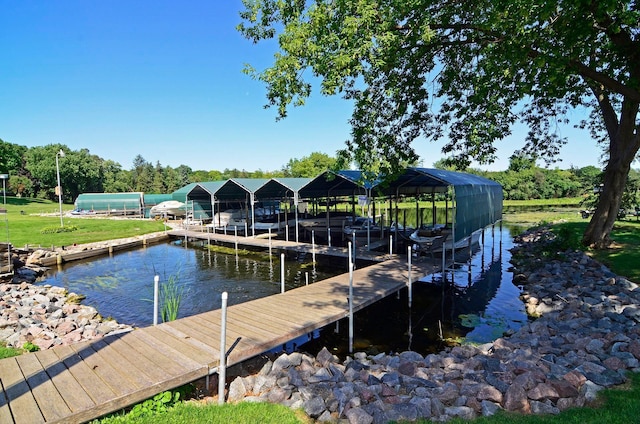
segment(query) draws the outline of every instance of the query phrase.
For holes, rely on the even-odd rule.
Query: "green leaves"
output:
[[[592,83],[601,84],[610,99],[623,97],[625,91],[637,96],[640,80],[637,52],[640,48],[638,37],[638,11],[630,7],[630,3],[611,1],[588,3],[578,1],[557,3],[519,0],[440,2],[425,0],[402,1],[398,0],[288,1],[262,0],[246,2],[245,25],[240,31],[253,41],[277,34],[281,49],[272,66],[256,74],[267,85],[269,105],[278,107],[279,117],[286,117],[288,107],[303,105],[312,92],[311,81],[319,78],[322,95],[341,95],[353,101],[352,137],[344,153],[362,167],[372,166],[395,167],[415,158],[412,145],[415,141],[445,139],[444,151],[462,164],[471,161],[490,162],[495,159],[494,142],[510,135],[512,125],[519,120],[532,127],[523,147],[544,157],[555,155],[564,141],[557,133],[559,118],[575,107],[591,107]]]

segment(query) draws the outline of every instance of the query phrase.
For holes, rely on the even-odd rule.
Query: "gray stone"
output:
[[[247,391],[245,387],[244,382],[242,377],[237,377],[229,384],[228,397],[228,402],[239,402],[244,398],[247,393]]]
[[[476,398],[481,401],[489,401],[497,403],[501,403],[503,398],[502,392],[501,392],[496,388],[490,385],[483,385],[477,393]]]
[[[486,400],[481,401],[481,410],[482,416],[491,416],[495,414],[502,409],[500,405],[497,403]]]
[[[362,408],[353,408],[346,412],[346,416],[350,424],[369,424],[373,423],[373,417]]]
[[[316,396],[312,398],[303,402],[303,406],[306,414],[313,418],[319,417],[326,409],[325,402],[323,398],[319,396]]]
[[[319,422],[334,422],[336,421],[329,411],[325,410],[317,419],[316,421]]]
[[[417,408],[418,417],[427,419],[432,416],[431,409],[431,399],[423,397],[412,397],[409,402],[409,403],[413,405]]]
[[[476,413],[472,408],[465,406],[455,406],[453,407],[449,407],[445,408],[445,414],[452,417],[457,417],[461,418],[465,420],[472,420],[476,418]]]
[[[286,369],[292,366],[293,365],[289,359],[289,355],[285,353],[282,353],[273,363],[272,368],[272,372],[278,372],[279,370]]]
[[[591,381],[586,381],[581,390],[581,394],[582,394],[586,401],[591,402],[595,401],[597,398],[597,393],[605,388],[598,385]]]
[[[326,347],[323,347],[320,352],[316,355],[316,361],[322,365],[322,366],[326,366],[329,362],[335,362],[334,356],[330,353]]]
[[[308,382],[311,383],[315,383],[327,381],[331,381],[332,377],[332,376],[329,371],[325,368],[321,368],[317,370],[317,372],[308,378]]]
[[[531,412],[534,414],[551,414],[556,415],[560,413],[560,409],[556,407],[550,402],[542,402],[533,400],[530,402],[531,408]]]
[[[391,421],[415,421],[418,417],[418,409],[416,405],[410,404],[395,404],[390,407],[386,412],[386,417]]]
[[[258,394],[270,389],[276,385],[276,376],[258,374],[255,380],[253,389],[254,393]]]
[[[270,390],[267,397],[270,403],[282,403],[289,398],[291,394],[291,390],[277,386]]]
[[[401,361],[412,362],[420,362],[424,360],[424,357],[420,354],[416,352],[412,351],[405,351],[399,354],[399,356]]]
[[[504,408],[508,411],[526,413],[530,413],[530,406],[528,401],[526,392],[523,386],[518,384],[512,384],[505,393],[504,398]]]

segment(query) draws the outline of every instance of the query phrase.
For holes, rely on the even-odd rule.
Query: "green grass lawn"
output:
[[[27,245],[48,247],[87,243],[127,237],[150,233],[165,230],[162,222],[146,219],[117,219],[90,217],[63,217],[64,228],[74,230],[67,232],[48,233],[45,231],[60,229],[60,222],[59,207],[57,203],[43,200],[7,197],[6,215],[0,214],[0,241],[8,241],[18,248]],[[73,209],[70,205],[63,205],[63,212]]]

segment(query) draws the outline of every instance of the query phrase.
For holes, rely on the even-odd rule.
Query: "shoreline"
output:
[[[132,326],[118,323],[117,321],[103,318],[94,307],[80,304],[82,297],[74,293],[68,293],[64,288],[48,285],[39,286],[26,282],[20,283],[0,283],[0,341],[11,347],[22,348],[28,343],[37,346],[41,351],[60,345],[67,345],[80,342],[99,339],[109,335],[130,331],[134,329]]]

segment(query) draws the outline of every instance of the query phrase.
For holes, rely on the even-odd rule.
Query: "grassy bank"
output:
[[[135,236],[164,230],[163,223],[150,220],[100,218],[96,217],[88,218],[63,217],[64,228],[61,228],[58,204],[53,202],[44,200],[7,197],[6,215],[0,215],[0,241],[7,240],[17,247],[22,247],[26,245],[48,247],[87,243]],[[73,209],[70,205],[63,205],[63,212]],[[5,223],[6,230],[2,228]],[[67,230],[58,233],[62,229]]]

